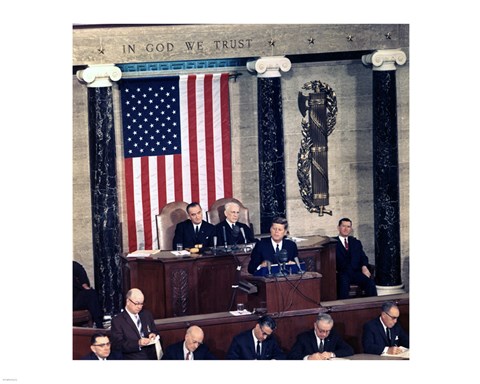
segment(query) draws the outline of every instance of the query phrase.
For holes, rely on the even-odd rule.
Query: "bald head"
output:
[[[203,342],[204,337],[204,333],[202,329],[199,327],[194,325],[194,326],[189,327],[186,332],[185,339],[185,343],[186,347],[190,352],[194,352]]]

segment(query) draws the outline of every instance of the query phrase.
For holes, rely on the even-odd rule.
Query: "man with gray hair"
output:
[[[247,224],[239,222],[240,206],[234,202],[225,203],[224,212],[226,219],[217,224],[215,228],[216,235],[220,244],[234,245],[248,243],[254,243],[258,240],[254,236],[252,229]]]
[[[352,347],[342,339],[340,335],[333,329],[334,322],[332,317],[326,313],[320,313],[314,323],[314,329],[300,333],[297,337],[296,341],[289,354],[287,359],[294,360],[328,360],[335,357],[344,357],[353,355],[354,351]]]

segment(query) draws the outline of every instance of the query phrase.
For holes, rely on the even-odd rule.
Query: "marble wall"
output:
[[[284,129],[287,215],[291,235],[299,237],[313,234],[333,236],[337,234],[336,227],[339,219],[346,216],[353,221],[354,235],[360,239],[371,262],[375,262],[374,251],[372,144],[372,69],[364,66],[360,60],[345,60],[302,63],[294,63],[290,71],[282,74],[283,122]],[[301,140],[301,116],[296,99],[304,84],[313,80],[319,80],[329,85],[336,93],[338,110],[336,127],[328,138],[329,186],[330,204],[327,208],[333,211],[332,216],[309,213],[304,206],[299,192],[297,174],[297,157]],[[243,202],[250,210],[251,217],[256,233],[260,227],[258,164],[257,107],[257,77],[243,68],[234,68],[241,74],[236,81],[230,79],[230,104],[232,135],[232,159],[234,196]],[[73,93],[73,258],[83,264],[93,282],[93,268],[91,235],[88,141],[87,90],[74,76],[72,80]],[[407,50],[407,63],[397,69],[398,136],[399,150],[402,281],[408,293],[409,278],[409,54]],[[125,223],[124,196],[124,180],[121,140],[117,139],[117,172],[119,185],[120,221]],[[121,138],[119,91],[114,85],[115,124],[117,137]],[[126,228],[123,227],[123,245],[126,250]]]

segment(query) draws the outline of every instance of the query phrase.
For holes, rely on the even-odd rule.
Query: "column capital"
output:
[[[87,87],[109,87],[113,85],[112,81],[115,82],[121,79],[122,73],[120,69],[113,64],[92,64],[85,69],[77,71],[76,75],[79,81],[87,85]]]
[[[396,70],[396,65],[405,65],[407,58],[405,52],[399,49],[393,49],[389,50],[378,50],[371,54],[365,55],[362,56],[362,61],[364,65],[372,65],[374,71],[389,71]]]
[[[251,72],[257,72],[257,77],[265,78],[274,77],[281,77],[280,70],[284,72],[288,72],[291,68],[291,63],[289,59],[283,56],[272,56],[268,57],[262,57],[252,61],[247,62],[247,69]]]

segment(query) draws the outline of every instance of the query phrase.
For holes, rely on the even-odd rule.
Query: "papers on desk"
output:
[[[161,251],[159,250],[137,250],[128,254],[127,253],[127,257],[134,257],[136,258],[149,257],[153,256],[159,253]]]
[[[409,349],[401,346],[399,347],[402,352],[399,354],[391,354],[385,353],[381,355],[383,356],[394,357],[405,358],[409,359]]]
[[[249,315],[252,314],[250,311],[246,310],[241,310],[243,311],[230,311],[230,315],[231,314],[235,316]]]
[[[190,255],[190,252],[186,250],[181,250],[183,251],[172,251],[170,252],[176,256],[186,256]]]
[[[299,242],[307,240],[305,238],[289,237],[289,239],[295,242]]]

